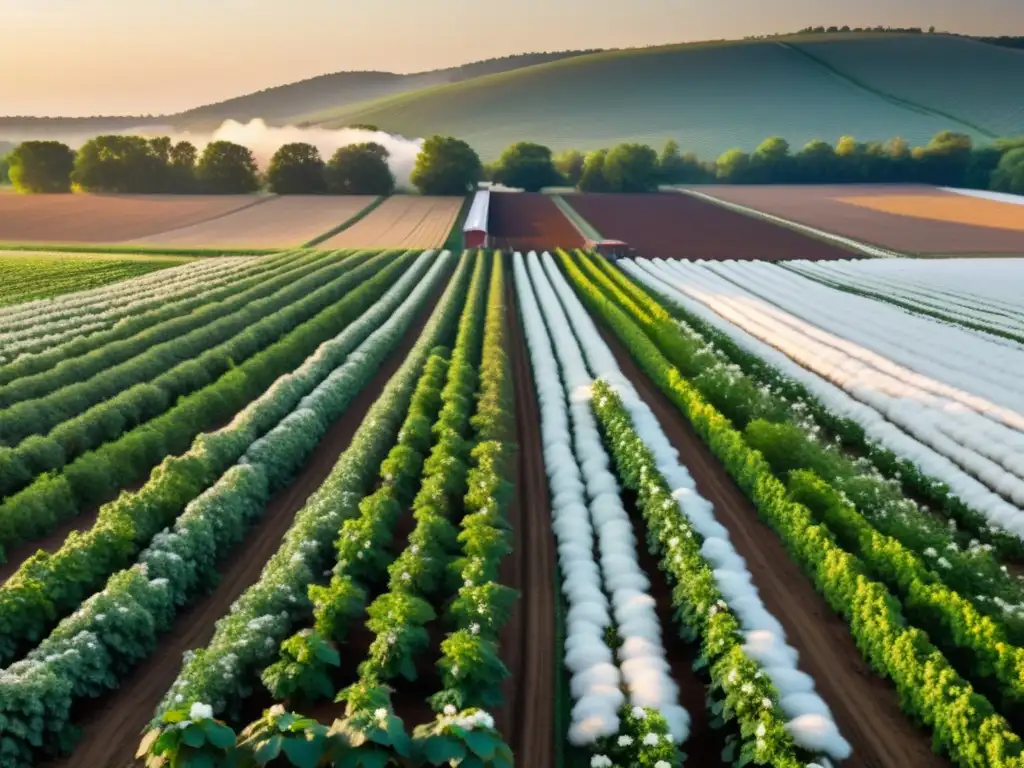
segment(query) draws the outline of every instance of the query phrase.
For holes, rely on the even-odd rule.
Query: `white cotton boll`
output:
[[[626,516],[619,519],[609,521],[601,527],[600,532],[601,537],[608,537],[608,541],[602,545],[602,549],[614,549],[624,554],[635,556],[636,537],[633,525]]]
[[[636,562],[636,558],[627,554],[611,553],[606,556],[602,554],[601,561],[601,568],[606,575],[621,573],[632,574],[640,573],[640,570]],[[639,590],[631,590],[629,593],[647,591],[638,589]]]
[[[701,546],[701,552],[704,556],[715,568],[743,573],[748,571],[745,561],[735,550],[731,544],[726,540],[715,538],[707,538]]]
[[[647,657],[621,661],[620,666],[623,677],[629,685],[631,697],[641,696],[644,700],[636,703],[641,706],[655,706],[657,702],[668,700],[677,689],[668,676],[671,671],[667,661],[660,657]]]
[[[769,666],[765,668],[765,672],[782,696],[798,693],[811,693],[814,689],[814,681],[811,676],[797,669],[783,666]]]
[[[848,758],[852,752],[852,747],[840,734],[834,722],[827,718],[813,714],[807,714],[793,719],[785,725],[786,730],[792,735],[794,741],[797,745],[814,752],[822,752],[836,759],[841,760]]]
[[[745,653],[765,666],[784,666],[795,667],[798,657],[797,651],[785,643],[783,639],[767,631],[757,630],[744,633],[746,641],[742,647]]]
[[[660,643],[641,637],[633,637],[625,638],[617,653],[620,659],[624,661],[635,659],[640,659],[658,655],[663,652]]]
[[[680,744],[686,741],[689,737],[690,731],[691,719],[687,711],[681,706],[673,704],[671,705],[663,705],[660,709],[662,716],[665,717],[669,730],[675,744]]]
[[[780,706],[785,714],[791,718],[809,714],[815,714],[832,720],[832,715],[826,703],[816,693],[810,692],[785,694],[780,697]]]
[[[605,689],[612,690],[620,690],[621,676],[617,667],[611,663],[595,665],[572,676],[570,683],[571,692],[574,699],[578,699],[586,695],[588,691],[600,692]]]
[[[648,590],[650,587],[650,580],[641,572],[637,571],[632,573],[618,573],[606,577],[606,583],[609,589],[613,591],[624,590]]]
[[[592,638],[581,638],[580,642],[570,649],[567,645],[565,656],[565,665],[572,670],[583,670],[598,664],[609,663],[612,659],[610,650],[604,643],[600,635]]]
[[[574,714],[573,723],[568,732],[568,740],[572,745],[580,747],[592,744],[600,738],[612,735],[618,732],[620,725],[620,720],[615,711],[602,710],[598,713],[579,718]]]
[[[728,603],[735,599],[757,597],[757,593],[752,581],[749,571],[723,568],[714,568],[713,573],[717,585]]]
[[[785,636],[784,630],[780,622],[766,610],[757,596],[750,595],[743,597],[736,597],[729,599],[729,606],[739,618],[743,630],[752,631],[761,630],[770,632],[781,637]]]
[[[618,590],[611,598],[616,616],[625,619],[634,616],[650,617],[655,615],[654,610],[656,603],[653,597],[648,593],[637,590]]]

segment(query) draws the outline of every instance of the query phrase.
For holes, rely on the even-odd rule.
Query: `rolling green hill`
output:
[[[900,135],[914,143],[924,143],[937,132],[948,129],[968,133],[981,143],[994,133],[1024,133],[1019,114],[1022,89],[1006,90],[994,84],[1019,82],[1021,66],[1014,75],[1003,71],[1024,58],[1020,53],[956,37],[895,35],[800,36],[768,40],[705,43],[597,53],[392,96],[323,113],[311,122],[333,128],[364,122],[412,137],[444,132],[466,139],[487,159],[493,159],[507,145],[518,140],[536,140],[555,148],[593,149],[624,140],[658,144],[674,137],[687,150],[710,158],[732,147],[751,149],[767,136],[780,134],[797,146],[816,138],[833,141],[845,133],[866,141]],[[857,76],[824,62],[828,48],[839,44]],[[857,49],[866,57],[900,62],[898,72],[857,60]],[[879,92],[892,81],[900,93]],[[903,49],[911,47],[917,54],[903,55]]]

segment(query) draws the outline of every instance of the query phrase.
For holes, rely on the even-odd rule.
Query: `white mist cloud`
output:
[[[284,144],[304,141],[317,147],[325,161],[329,160],[336,150],[344,146],[373,141],[383,146],[390,152],[389,165],[400,189],[412,189],[409,179],[424,139],[410,139],[380,131],[372,131],[348,128],[330,129],[317,127],[269,126],[260,118],[244,124],[231,120],[226,121],[212,133],[196,133],[177,131],[168,127],[152,126],[124,131],[125,134],[149,136],[168,135],[175,141],[189,140],[201,150],[212,141],[225,140],[245,146],[252,151],[260,167],[265,170],[273,154]]]

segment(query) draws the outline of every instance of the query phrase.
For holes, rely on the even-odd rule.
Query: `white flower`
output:
[[[766,734],[766,729],[765,724],[761,723],[756,730],[756,735],[758,739],[763,738]]]
[[[480,625],[477,623],[472,623],[469,628],[472,635],[478,635],[480,631]]]
[[[643,707],[635,706],[632,710],[632,716],[637,719],[643,720],[646,719],[646,712]]]
[[[762,699],[762,707],[766,709],[772,709],[772,701],[766,697]]]
[[[633,739],[628,735],[623,735],[618,738],[618,745],[622,747],[629,746],[633,744]]]
[[[449,716],[453,716],[458,712],[455,706],[450,704],[445,706],[443,711],[444,715]]]
[[[375,710],[374,715],[377,720],[383,721],[388,718],[388,711],[384,708],[379,708]]]
[[[669,762],[662,760],[658,760],[655,764],[654,768],[672,768]]]
[[[659,739],[658,734],[652,732],[646,734],[643,740],[643,744],[647,746],[655,746],[659,743]]]
[[[590,762],[591,768],[610,768],[613,764],[611,759],[604,755],[594,755]]]
[[[200,721],[200,720],[212,718],[213,714],[212,706],[196,702],[191,705],[189,716],[190,720],[194,722]]]

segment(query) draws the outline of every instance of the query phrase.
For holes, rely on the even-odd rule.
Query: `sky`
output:
[[[628,47],[789,31],[812,25],[930,26],[968,34],[1024,34],[1024,0],[735,0],[517,0],[508,3],[485,0],[155,0],[0,0],[0,115],[25,115],[166,114],[329,72],[352,70],[422,71],[520,52],[609,47]]]

